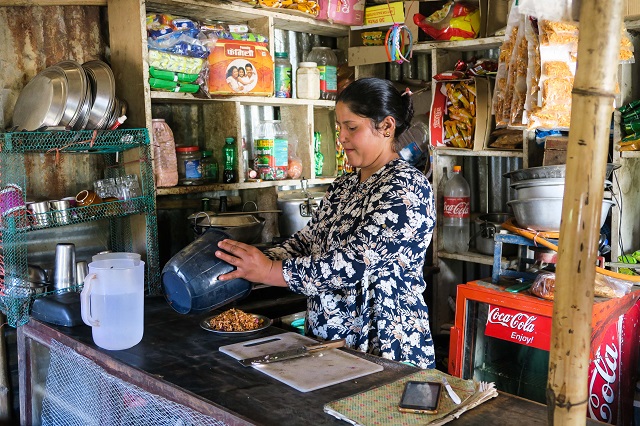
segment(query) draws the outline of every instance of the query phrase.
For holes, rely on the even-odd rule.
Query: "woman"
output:
[[[294,292],[308,296],[307,329],[317,337],[330,340],[345,338],[349,347],[391,359],[409,362],[423,368],[433,368],[435,364],[433,344],[429,327],[428,311],[422,295],[425,289],[423,266],[435,223],[435,206],[431,188],[425,176],[398,156],[397,137],[410,126],[413,108],[409,94],[401,95],[388,80],[367,78],[352,82],[338,97],[336,105],[336,119],[340,130],[339,137],[349,161],[359,171],[338,178],[333,182],[308,225],[280,246],[261,253],[257,248],[230,240],[221,241],[216,256],[235,266],[236,270],[224,275],[220,279],[244,278],[250,281],[279,286],[287,286]]]
[[[234,92],[238,92],[243,90],[243,85],[239,83],[238,78],[239,73],[238,68],[239,67],[233,66],[227,70],[226,79],[227,83]]]

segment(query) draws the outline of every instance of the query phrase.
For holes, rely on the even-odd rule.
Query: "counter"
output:
[[[282,333],[281,329],[272,327],[249,337],[225,337],[203,330],[198,323],[207,315],[191,316],[177,314],[160,298],[146,298],[145,303],[145,330],[142,342],[126,351],[108,351],[94,346],[89,326],[64,327],[47,324],[33,319],[18,329],[18,336],[21,424],[39,424],[44,385],[50,359],[49,350],[53,339],[94,362],[108,373],[138,387],[231,425],[259,424],[264,425],[347,425],[323,412],[323,404],[399,379],[418,370],[414,367],[353,351],[349,352],[384,366],[384,371],[307,393],[302,393],[267,376],[252,368],[246,368],[217,349],[222,346],[247,340]],[[466,424],[504,424],[505,419],[512,418],[523,424],[546,424],[546,408],[542,405],[505,394],[496,398],[465,414],[460,422]]]

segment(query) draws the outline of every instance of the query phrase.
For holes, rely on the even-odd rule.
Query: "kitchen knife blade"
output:
[[[244,366],[248,366],[278,362],[290,359],[307,356],[318,352],[330,349],[339,348],[345,346],[345,339],[339,339],[315,344],[305,345],[295,348],[255,357],[237,360]]]
[[[450,397],[455,404],[458,405],[462,402],[460,398],[455,392],[450,385],[447,380],[446,377],[442,377],[442,381]]]

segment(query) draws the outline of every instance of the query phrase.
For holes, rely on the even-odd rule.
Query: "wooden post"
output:
[[[580,15],[580,35],[578,47],[578,62],[572,96],[572,111],[567,158],[566,179],[559,244],[547,393],[549,424],[566,425],[584,425],[588,401],[588,378],[593,292],[602,200],[617,71],[622,19],[623,0],[582,0]]]

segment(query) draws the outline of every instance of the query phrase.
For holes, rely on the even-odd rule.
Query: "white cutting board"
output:
[[[302,392],[308,392],[384,370],[384,367],[337,349],[331,349],[303,357],[272,363],[255,365],[247,368],[254,368]],[[295,348],[305,344],[318,343],[314,340],[296,333],[285,333],[220,347],[219,351],[237,359],[242,359],[265,355],[271,353]]]

